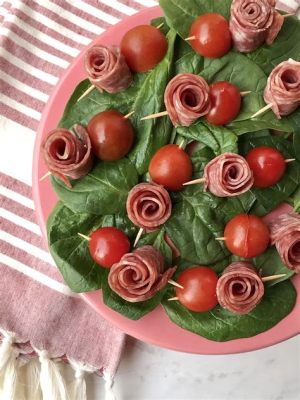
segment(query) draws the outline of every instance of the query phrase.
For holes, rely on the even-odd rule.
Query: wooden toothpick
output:
[[[43,181],[45,179],[49,176],[52,175],[50,171],[49,171],[43,175],[39,180],[39,181]]]
[[[144,231],[144,229],[142,228],[140,228],[137,235],[135,240],[134,243],[133,247],[137,247],[136,246],[142,235]]]
[[[90,237],[81,233],[78,233],[79,236],[88,241],[92,240],[91,239]]]
[[[296,161],[296,159],[294,158],[290,158],[292,159],[286,159],[285,162],[288,163]]]
[[[132,111],[130,112],[124,116],[124,119],[128,119],[130,116],[134,114],[134,111]]]
[[[241,97],[244,97],[250,94],[251,93],[253,92],[250,91],[242,91],[244,92],[240,92]]]
[[[267,282],[281,278],[287,275],[285,274],[276,274],[278,275],[274,275],[265,277],[261,277],[261,279],[263,282]]]
[[[158,29],[159,29],[165,24],[163,22],[156,27]]]
[[[262,108],[250,117],[251,119],[256,117],[261,114],[272,108],[273,105],[274,104],[270,103],[268,104]]]
[[[167,281],[169,282],[168,283],[179,288],[184,289],[184,287],[175,281],[171,279]]]
[[[179,145],[178,147],[181,149],[184,149],[185,145],[185,140],[183,139]]]
[[[171,297],[173,298],[169,298],[168,301],[174,301],[178,300],[178,297]]]
[[[283,18],[287,18],[288,17],[293,16],[296,14],[294,13],[290,13],[282,15]]]
[[[222,241],[225,241],[227,239],[224,237],[219,237],[214,240]]]
[[[78,102],[90,93],[96,88],[93,84],[92,86],[91,86],[78,98],[77,102]]]
[[[164,111],[162,112],[161,112],[149,115],[141,118],[141,120],[145,120],[152,119],[168,115],[168,111]]]
[[[183,183],[183,186],[193,185],[196,184],[203,183],[207,180],[204,177],[203,178],[199,178],[194,180]]]
[[[192,36],[185,38],[185,41],[195,40],[196,38],[196,36]]]

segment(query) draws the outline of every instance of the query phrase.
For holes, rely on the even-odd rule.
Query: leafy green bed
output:
[[[293,275],[282,263],[274,247],[254,260],[255,265],[266,275],[286,273],[286,277],[268,284],[263,301],[250,313],[244,316],[235,315],[218,306],[209,313],[192,313],[176,302],[168,302],[167,298],[174,295],[174,288],[167,287],[150,300],[139,303],[128,303],[113,292],[107,284],[107,271],[99,267],[90,257],[87,243],[78,236],[78,232],[86,234],[101,226],[115,226],[121,228],[132,240],[138,232],[127,217],[125,207],[128,192],[136,183],[147,180],[148,163],[156,150],[167,143],[176,142],[185,138],[187,143],[194,140],[199,141],[192,157],[195,177],[201,176],[205,163],[223,152],[235,152],[246,153],[249,149],[263,144],[277,148],[288,158],[297,158],[296,162],[290,163],[283,179],[275,186],[262,190],[254,189],[241,196],[232,198],[218,198],[204,192],[201,186],[191,186],[178,193],[172,193],[173,211],[171,217],[163,227],[157,231],[143,236],[138,245],[152,244],[162,252],[168,265],[172,265],[172,252],[164,240],[164,233],[168,234],[181,252],[181,257],[176,260],[177,274],[189,265],[208,265],[219,274],[234,259],[222,242],[214,240],[222,235],[226,222],[235,215],[248,211],[262,216],[282,202],[295,202],[295,210],[300,210],[300,108],[287,118],[277,119],[271,111],[253,119],[248,118],[265,104],[262,95],[267,80],[267,76],[275,65],[290,57],[297,59],[300,53],[300,23],[294,18],[285,19],[284,27],[272,47],[263,46],[253,53],[245,55],[232,51],[220,59],[206,59],[194,53],[184,39],[194,18],[207,11],[216,11],[228,18],[231,1],[197,0],[159,0],[167,18],[163,28],[168,40],[169,46],[167,55],[157,67],[148,73],[136,74],[133,85],[129,89],[115,95],[94,91],[77,103],[78,99],[90,84],[86,79],[77,86],[67,105],[60,123],[60,127],[71,128],[76,122],[86,126],[92,116],[102,111],[113,108],[125,114],[134,110],[131,121],[135,129],[136,139],[135,145],[128,157],[114,163],[97,162],[91,172],[81,180],[72,182],[72,189],[67,188],[61,181],[51,177],[52,186],[61,200],[54,209],[48,221],[48,237],[50,250],[67,284],[76,292],[85,292],[102,288],[105,304],[129,318],[136,320],[152,310],[161,303],[171,320],[179,326],[212,340],[223,341],[255,335],[272,327],[291,311],[295,303],[296,293],[293,286],[288,279]],[[140,117],[164,110],[163,98],[165,86],[174,75],[183,71],[202,75],[210,83],[217,80],[227,80],[239,86],[242,91],[251,90],[251,94],[244,99],[241,112],[236,120],[226,127],[214,127],[202,120],[189,127],[174,129],[168,118],[141,121]],[[287,138],[271,136],[269,129],[282,130]],[[163,19],[155,20],[156,25]]]

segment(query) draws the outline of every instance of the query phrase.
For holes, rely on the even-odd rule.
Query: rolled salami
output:
[[[291,114],[300,104],[300,62],[290,59],[281,63],[274,68],[268,78],[267,85],[264,92],[264,99],[267,104],[272,104],[272,109],[278,118]]]
[[[234,46],[241,52],[249,52],[253,51],[265,42],[270,45],[276,38],[283,24],[284,20],[283,16],[275,9],[275,0],[233,0],[231,7],[231,15],[229,25],[233,40]]]
[[[204,172],[204,180],[205,178],[204,190],[208,190],[217,197],[227,197],[240,195],[248,191],[253,185],[254,181],[253,174],[246,160],[240,155],[233,153],[224,153],[210,161],[205,167]]]
[[[126,89],[132,83],[132,75],[123,55],[121,53],[119,48],[115,46],[107,47],[100,45],[96,45],[87,50],[85,57],[85,68],[91,83],[100,90],[104,90],[110,93],[116,93]]]
[[[142,183],[133,187],[129,193],[126,206],[129,219],[136,225],[148,232],[154,231],[161,225],[167,221],[171,214],[172,206],[170,197],[167,191],[162,186],[148,183]]]
[[[229,265],[224,271],[221,277],[219,278],[216,289],[218,301],[220,306],[232,312],[240,315],[249,313],[252,310],[259,304],[264,294],[264,285],[260,277],[251,263],[239,261],[241,262],[235,262]]]
[[[281,258],[283,263],[290,269],[296,272],[296,273],[300,273],[300,215],[293,213],[288,214],[283,214],[280,216],[270,224],[270,230],[271,244],[274,244]]]
[[[183,73],[175,76],[167,85],[164,96],[164,102],[170,118],[174,126],[180,125],[185,126],[189,126],[199,118],[207,114],[210,109],[210,104],[209,87],[206,81],[200,76],[188,73]]]
[[[165,270],[163,257],[159,251],[152,246],[147,245],[136,249],[134,252],[126,254],[122,257],[120,261],[112,266],[109,273],[108,280],[109,285],[114,292],[127,301],[132,302],[137,302],[144,301],[152,297],[166,285],[168,281],[172,276],[176,269],[175,267]]]
[[[93,156],[91,146],[91,141],[85,128],[80,125],[75,125],[73,128],[76,134],[66,129],[60,128],[55,129],[49,133],[42,144],[42,153],[46,164],[50,172],[55,176],[60,179],[71,189],[71,186],[68,177],[72,179],[78,179],[88,174],[92,167],[93,161]]]

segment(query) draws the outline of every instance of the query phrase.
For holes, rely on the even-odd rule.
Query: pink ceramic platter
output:
[[[138,321],[132,321],[115,312],[104,305],[102,301],[101,290],[82,294],[82,298],[92,307],[106,319],[130,335],[143,341],[174,350],[202,354],[225,354],[236,353],[254,350],[275,344],[296,335],[300,332],[300,295],[293,311],[277,325],[268,331],[251,338],[235,340],[221,343],[208,340],[180,328],[169,320],[162,307],[159,307]],[[39,178],[44,175],[47,171],[40,152],[40,144],[49,131],[56,127],[61,117],[66,104],[77,84],[87,77],[83,67],[83,59],[86,48],[73,62],[67,70],[56,87],[44,111],[39,128],[35,145],[33,169],[33,193],[38,219],[45,240],[46,242],[46,221],[57,200],[52,188],[48,178],[40,182]],[[118,44],[126,31],[137,25],[148,23],[151,19],[163,15],[160,7],[153,7],[142,11],[110,28],[95,40],[91,45],[98,43],[106,45]],[[300,275],[292,280],[299,293],[300,291]]]

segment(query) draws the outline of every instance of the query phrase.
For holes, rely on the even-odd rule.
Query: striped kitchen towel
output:
[[[28,0],[0,0],[0,198],[0,339],[0,390],[3,400],[39,399],[62,400],[69,398],[73,400],[86,398],[83,372],[98,372],[106,381],[107,394],[112,398],[111,386],[121,353],[125,335],[109,324],[67,288],[48,253],[43,246],[40,230],[36,222],[31,190],[31,176],[33,149],[37,126],[49,95],[72,59],[97,36],[110,26],[145,7],[155,5],[152,0]],[[74,369],[74,381],[67,385],[60,371],[60,361],[69,362]],[[21,375],[25,376],[26,390],[19,384]]]

